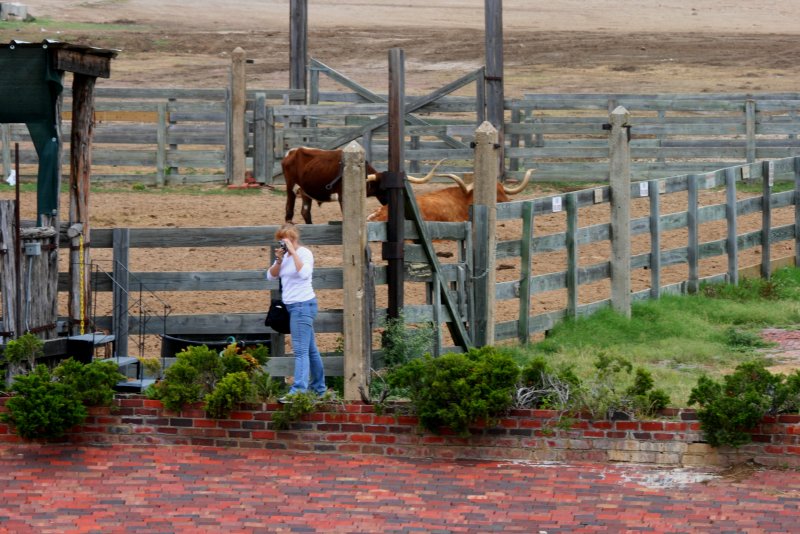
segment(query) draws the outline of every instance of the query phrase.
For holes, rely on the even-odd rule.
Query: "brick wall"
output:
[[[208,419],[201,405],[190,407],[178,413],[166,410],[161,403],[138,395],[118,395],[115,408],[92,408],[85,424],[72,430],[67,437],[69,442],[93,444],[105,443],[208,446],[281,449],[322,453],[326,452],[449,459],[486,459],[499,460],[625,462],[671,466],[728,465],[749,461],[768,466],[800,466],[800,415],[786,415],[765,418],[753,434],[753,443],[738,449],[710,447],[703,442],[699,424],[692,410],[668,410],[662,419],[648,421],[571,419],[568,430],[557,426],[560,412],[549,410],[515,410],[492,426],[478,425],[469,438],[462,438],[451,434],[437,435],[425,432],[418,427],[416,417],[403,414],[400,406],[380,415],[375,413],[373,406],[353,403],[325,405],[284,431],[275,430],[270,423],[274,411],[282,409],[278,404],[245,405],[225,420]],[[0,443],[18,443],[22,441],[7,424],[0,423]],[[0,398],[0,412],[5,411],[6,398]]]

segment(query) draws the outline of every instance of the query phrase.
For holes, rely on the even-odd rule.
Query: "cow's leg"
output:
[[[311,198],[306,196],[302,196],[302,203],[301,214],[306,224],[312,224],[311,212],[312,202]]]
[[[285,213],[285,222],[290,223],[292,222],[293,218],[296,199],[296,193],[292,187],[287,187],[287,195]]]

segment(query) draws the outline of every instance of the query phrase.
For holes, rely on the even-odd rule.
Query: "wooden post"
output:
[[[698,181],[699,177],[696,175],[690,175],[688,181],[687,232],[688,236],[687,253],[688,270],[687,293],[696,293],[699,288],[699,241],[698,216],[699,208]]]
[[[245,52],[241,47],[237,47],[232,54],[231,79],[231,153],[232,163],[231,168],[232,176],[228,177],[228,183],[241,186],[244,182],[246,169],[245,156],[246,149],[245,142],[246,85],[245,76]]]
[[[775,166],[774,161],[764,161],[762,174],[762,247],[761,276],[765,279],[770,279],[771,275],[771,229],[772,219],[771,196],[772,188],[774,184]]]
[[[91,149],[93,130],[94,89],[96,77],[74,73],[73,84],[72,126],[70,145],[70,193],[69,224],[72,231],[69,267],[70,279],[69,304],[70,333],[84,334],[89,326],[87,313],[90,308],[91,297],[90,272],[90,249],[89,202],[91,167]]]
[[[290,7],[290,89],[297,89],[306,91],[307,45],[307,21],[308,15],[307,0],[290,0]],[[305,99],[301,100],[292,100],[290,104],[303,104]]]
[[[630,233],[630,150],[628,132],[630,115],[624,107],[618,106],[610,115],[610,125],[611,133],[609,137],[610,160],[611,216],[611,299],[614,310],[630,318],[631,290],[631,279],[630,254],[631,250]]]
[[[254,109],[254,120],[253,143],[254,147],[253,164],[253,176],[258,183],[265,183],[267,179],[267,152],[272,148],[267,143],[267,124],[266,93],[260,92],[255,94]]]
[[[534,214],[534,203],[531,201],[525,201],[522,207],[522,222],[523,226],[521,250],[521,276],[519,294],[520,298],[518,332],[519,342],[524,345],[529,342],[531,303],[531,294],[532,286],[531,282],[533,258]]]
[[[10,126],[7,124],[0,124],[0,143],[2,146],[2,152],[1,154],[3,174],[0,178],[0,182],[4,182],[6,178],[10,175],[12,169],[10,139]],[[16,180],[20,180],[18,176]]]
[[[733,168],[729,168],[725,170],[726,188],[726,212],[727,232],[726,245],[728,261],[728,283],[738,286],[738,252],[737,223],[738,215],[737,211],[736,182],[736,177],[737,171]]]
[[[494,344],[495,334],[495,322],[494,318],[496,282],[496,214],[498,167],[497,163],[498,153],[497,145],[499,132],[487,121],[480,125],[475,132],[474,198],[475,212],[477,216],[479,206],[484,208],[481,224],[473,224],[473,242],[476,246],[476,255],[474,259],[475,281],[476,323],[473,335],[473,342],[477,347]],[[480,248],[483,253],[477,253]]]
[[[579,282],[579,259],[577,238],[578,224],[578,216],[577,193],[569,193],[565,197],[567,223],[566,240],[567,264],[566,280],[567,290],[567,302],[566,311],[567,317],[577,317],[578,306]]]
[[[364,344],[367,317],[366,310],[365,271],[366,273],[365,250],[367,245],[366,208],[365,156],[363,148],[353,141],[343,151],[344,164],[343,177],[343,288],[344,300],[343,304],[344,368],[344,399],[348,401],[359,400],[361,390],[366,391],[369,370],[368,353]]]
[[[2,300],[0,308],[3,320],[0,337],[0,343],[5,343],[5,338],[18,338],[20,334],[17,330],[17,309],[16,300],[18,284],[16,265],[17,252],[16,247],[16,221],[16,211],[15,200],[0,200],[0,296]]]
[[[167,161],[167,114],[166,103],[160,102],[157,106],[158,123],[157,128],[157,150],[156,165],[157,169],[156,178],[156,186],[160,188],[165,185],[165,176],[167,171],[166,167]]]
[[[655,299],[660,298],[661,275],[661,235],[660,212],[660,180],[650,180],[648,187],[648,192],[650,204],[650,219],[649,217],[651,249],[650,258],[651,281],[650,298]]]
[[[755,162],[756,156],[756,100],[748,99],[745,104],[746,148],[746,160],[749,164]]]
[[[800,267],[800,157],[794,157],[794,181],[795,185],[794,192],[795,220],[795,265]]]
[[[485,77],[486,91],[487,119],[497,130],[499,150],[498,167],[498,175],[502,181],[504,177],[504,125],[503,42],[502,0],[485,0],[485,58],[486,66]]]
[[[113,258],[112,276],[113,280],[113,303],[112,330],[115,340],[116,356],[123,357],[129,356],[129,317],[128,313],[129,305],[129,271],[130,229],[125,228],[114,228],[112,234]]]
[[[404,53],[402,49],[394,48],[389,51],[389,114],[388,118],[389,140],[389,155],[388,174],[383,178],[381,186],[389,189],[389,216],[387,230],[387,241],[383,244],[382,258],[387,261],[387,279],[389,287],[388,304],[388,319],[398,319],[404,304],[404,199],[403,195],[404,169],[404,111],[405,107],[404,74]]]

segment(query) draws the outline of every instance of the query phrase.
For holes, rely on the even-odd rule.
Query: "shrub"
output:
[[[314,411],[317,401],[317,395],[311,392],[297,392],[288,396],[291,402],[284,404],[282,410],[272,413],[272,427],[278,430],[285,430],[289,428],[292,422],[300,420],[304,416]]]
[[[727,445],[736,447],[750,442],[751,437],[748,431],[754,428],[765,415],[797,410],[800,405],[800,370],[789,376],[771,374],[764,366],[763,362],[746,362],[738,366],[732,374],[723,377],[722,382],[716,381],[706,376],[701,376],[692,391],[689,400],[689,405],[699,404],[697,414],[708,443],[714,446]]]
[[[206,409],[207,413],[214,418],[226,418],[236,406],[250,397],[252,390],[252,385],[249,377],[246,372],[237,372],[228,374],[222,378],[212,392],[205,397]]]
[[[536,356],[522,369],[520,383],[516,393],[515,406],[522,408],[541,408],[564,409],[568,408],[573,391],[580,386],[580,382],[572,366],[565,366],[559,369],[553,369],[543,356]]]
[[[61,383],[73,388],[78,399],[86,406],[112,406],[115,393],[113,388],[116,384],[125,379],[124,375],[120,373],[115,362],[111,360],[101,361],[102,360],[93,361],[85,365],[73,359],[69,358],[57,366],[54,371],[54,375]]]
[[[10,386],[15,376],[34,369],[36,358],[43,355],[44,342],[32,333],[26,333],[16,339],[8,342],[3,352],[2,356],[7,368],[6,373],[6,384]]]
[[[268,361],[268,349],[262,345],[242,349],[235,344],[231,344],[219,353],[203,345],[189,347],[176,355],[177,361],[164,372],[164,380],[149,388],[146,393],[149,397],[161,400],[165,407],[174,411],[178,411],[187,404],[213,399],[214,405],[211,409],[216,413],[224,413],[229,399],[236,397],[240,403],[256,395],[269,391],[271,382],[261,366]],[[245,375],[248,384],[246,388],[242,386],[239,378],[231,379],[224,384],[222,392],[215,394],[216,390],[228,375]]]
[[[421,425],[432,432],[438,432],[447,427],[461,436],[469,436],[469,426],[481,420],[489,422],[508,410],[513,405],[513,394],[519,374],[519,368],[510,356],[500,353],[493,347],[485,347],[471,350],[464,354],[450,353],[437,358],[426,355],[402,365],[389,375],[390,386],[407,389]]]
[[[58,365],[52,372],[44,365],[37,365],[31,373],[15,377],[11,390],[16,394],[6,402],[7,413],[2,414],[2,420],[12,424],[20,436],[27,439],[42,438],[49,439],[62,437],[70,428],[83,422],[87,415],[85,406],[112,406],[114,395],[113,386],[124,377],[113,362],[93,362],[85,365],[70,358]]]

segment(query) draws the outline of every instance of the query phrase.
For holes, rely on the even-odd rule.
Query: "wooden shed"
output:
[[[58,337],[57,323],[58,250],[61,227],[59,200],[62,155],[60,122],[65,72],[72,72],[72,116],[69,188],[70,202],[67,228],[70,239],[70,291],[67,329],[69,334],[84,334],[89,301],[89,224],[88,201],[90,180],[95,81],[99,77],[110,78],[110,63],[119,51],[46,40],[39,43],[15,41],[0,46],[0,123],[23,123],[27,125],[39,160],[37,183],[37,218],[33,228],[20,224],[18,202],[0,202],[0,272],[2,304],[2,322],[0,326],[0,344],[4,338],[14,339],[26,332],[32,332],[46,340]]]

